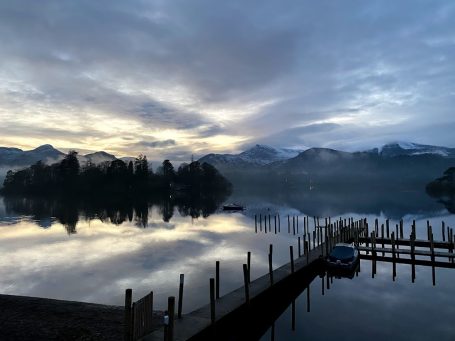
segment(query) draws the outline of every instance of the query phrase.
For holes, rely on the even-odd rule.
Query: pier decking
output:
[[[351,220],[348,226],[342,224],[338,225],[316,226],[314,238],[314,243],[304,242],[303,255],[294,259],[292,245],[290,249],[290,262],[249,283],[248,282],[248,274],[245,274],[245,285],[194,311],[170,322],[172,330],[171,335],[166,335],[168,340],[196,340],[209,339],[224,340],[230,339],[234,336],[239,339],[247,339],[246,333],[253,333],[264,324],[262,320],[268,320],[269,312],[275,311],[280,302],[286,294],[301,289],[305,283],[310,283],[320,270],[323,258],[337,242],[346,242],[358,239],[364,230],[366,221],[362,219],[355,222]],[[140,339],[148,341],[165,339],[165,330],[161,328]],[[269,256],[269,265],[271,264],[271,256]],[[245,263],[244,269],[248,267]]]

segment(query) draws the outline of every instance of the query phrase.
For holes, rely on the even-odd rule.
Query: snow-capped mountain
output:
[[[302,150],[297,150],[281,148],[275,148],[270,146],[257,144],[253,147],[237,155],[242,159],[242,160],[263,165],[271,163],[276,161],[280,161],[292,158],[297,156]]]
[[[46,144],[35,149],[26,151],[16,148],[12,148],[0,147],[0,166],[7,166],[11,165],[18,166],[28,166],[41,160],[46,163],[53,163],[58,161],[62,159],[65,154],[56,149],[52,145]]]
[[[83,165],[89,162],[93,164],[99,164],[107,161],[110,162],[116,160],[117,158],[113,155],[103,151],[99,151],[101,152],[97,152],[84,155],[78,155],[78,159],[80,164]]]
[[[302,151],[282,148],[276,148],[269,146],[257,144],[253,147],[239,154],[209,154],[198,160],[201,162],[206,162],[215,166],[215,167],[228,168],[234,168],[248,166],[260,166],[269,164],[278,161],[286,160],[296,156]]]
[[[384,157],[392,157],[405,155],[409,156],[427,154],[432,154],[450,158],[455,158],[455,148],[450,148],[446,147],[429,145],[425,145],[408,142],[396,142],[394,143],[386,144],[379,149],[373,150]]]

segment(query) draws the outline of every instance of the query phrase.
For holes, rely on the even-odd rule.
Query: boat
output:
[[[346,243],[337,243],[329,255],[326,259],[326,263],[329,269],[341,269],[350,270],[355,269],[359,261],[359,251],[354,245]]]
[[[244,208],[243,206],[238,204],[232,203],[233,204],[228,204],[223,206],[223,210],[226,211],[235,211],[244,210]]]

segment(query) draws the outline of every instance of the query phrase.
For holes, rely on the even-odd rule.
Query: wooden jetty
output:
[[[260,337],[287,306],[306,286],[309,297],[309,284],[323,269],[323,260],[337,243],[346,242],[355,244],[360,252],[360,258],[372,260],[372,276],[376,275],[376,261],[393,262],[393,280],[396,275],[396,263],[412,264],[412,281],[415,281],[415,265],[432,266],[433,286],[435,282],[435,267],[455,268],[453,230],[442,224],[442,241],[434,241],[432,227],[427,223],[427,239],[417,239],[414,221],[409,239],[404,237],[402,220],[395,230],[391,231],[389,220],[380,227],[376,218],[374,228],[370,233],[367,219],[362,219],[355,221],[351,218],[332,221],[326,218],[322,225],[319,218],[314,217],[311,230],[309,217],[303,217],[303,228],[299,231],[299,218],[287,216],[288,228],[283,231],[296,236],[298,245],[295,258],[293,245],[289,247],[290,262],[273,270],[273,244],[269,249],[269,273],[250,281],[250,268],[251,252],[247,253],[247,261],[243,266],[244,282],[243,286],[221,297],[219,293],[219,262],[216,262],[216,277],[210,279],[210,294],[207,299],[210,303],[190,313],[182,315],[183,275],[181,275],[178,302],[178,313],[175,312],[175,297],[168,297],[168,321],[166,327],[152,331],[148,321],[153,306],[153,292],[135,303],[131,303],[131,291],[126,291],[125,310],[125,341],[143,340],[147,341],[164,340],[211,340],[254,339]],[[255,232],[262,231],[276,234],[281,232],[281,221],[280,216],[260,215],[255,217]],[[272,231],[272,220],[274,227]]]
[[[276,306],[283,304],[280,300],[284,292],[294,292],[302,288],[302,283],[310,283],[321,269],[323,259],[331,250],[336,243],[359,239],[365,229],[366,220],[350,221],[341,221],[323,226],[315,225],[312,237],[308,225],[304,228],[305,237],[299,240],[299,250],[303,250],[303,254],[298,253],[295,258],[293,245],[289,247],[290,262],[276,269],[272,269],[273,251],[273,245],[269,250],[269,273],[262,276],[250,282],[249,261],[243,265],[245,285],[219,298],[218,280],[219,276],[217,271],[217,284],[214,277],[210,279],[210,303],[190,313],[182,315],[177,319],[175,315],[175,298],[170,296],[168,304],[169,320],[168,327],[159,329],[148,334],[144,333],[145,328],[142,322],[136,322],[146,320],[149,308],[137,308],[141,303],[136,302],[131,306],[130,294],[127,290],[125,317],[126,326],[125,335],[125,340],[195,340],[212,339],[223,340],[232,337],[232,332],[248,333],[254,330],[260,330],[265,327],[264,321],[254,322],[251,316],[261,316],[262,320],[267,319],[265,311],[276,311]],[[239,328],[246,320],[248,328]],[[245,338],[245,333],[236,337]],[[271,219],[268,219],[270,232]],[[294,224],[297,231],[297,219]],[[257,327],[251,327],[255,322]],[[291,223],[289,218],[289,228]]]

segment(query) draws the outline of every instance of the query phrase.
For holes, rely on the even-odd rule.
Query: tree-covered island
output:
[[[202,196],[217,193],[228,194],[231,190],[231,184],[211,165],[194,161],[188,164],[181,164],[176,171],[170,161],[166,160],[153,172],[148,163],[146,156],[141,155],[134,160],[127,163],[119,159],[99,164],[88,163],[81,166],[77,157],[77,152],[71,150],[60,162],[48,165],[40,161],[25,169],[14,171],[8,171],[1,192],[5,195],[38,195],[49,196],[53,195],[76,196],[119,196],[132,197],[141,196],[146,197],[172,194],[177,195],[191,195]]]

